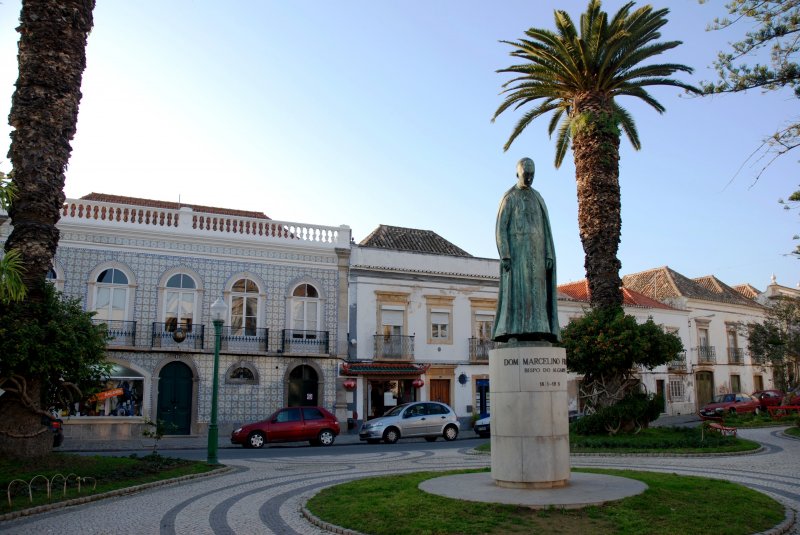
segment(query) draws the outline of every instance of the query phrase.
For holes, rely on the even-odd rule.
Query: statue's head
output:
[[[519,160],[517,167],[518,186],[521,188],[529,188],[532,183],[535,172],[535,166],[533,160],[526,157]]]

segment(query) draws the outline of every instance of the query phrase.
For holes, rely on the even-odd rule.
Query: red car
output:
[[[233,431],[231,435],[231,442],[245,447],[260,448],[266,443],[283,442],[308,441],[313,446],[331,446],[340,432],[340,426],[334,415],[322,407],[287,407],[279,410],[272,414],[268,419],[240,427]]]
[[[741,393],[722,394],[714,397],[711,403],[706,404],[700,411],[700,415],[707,417],[722,416],[727,413],[733,414],[740,413],[754,413],[758,414],[760,411],[760,401],[750,395]]]
[[[781,405],[784,395],[784,393],[779,390],[772,389],[768,390],[762,390],[753,392],[752,396],[760,401],[760,409],[763,411],[767,411],[769,406],[776,406]]]

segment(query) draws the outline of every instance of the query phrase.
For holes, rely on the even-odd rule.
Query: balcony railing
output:
[[[284,329],[281,344],[281,352],[286,353],[302,353],[325,354],[329,353],[329,331],[314,331],[304,330]]]
[[[489,351],[495,348],[496,344],[494,341],[490,340],[475,338],[469,338],[469,357],[471,362],[482,361],[488,361],[489,357]]]
[[[220,349],[224,351],[254,353],[266,353],[268,350],[268,342],[269,340],[268,329],[264,328],[250,329],[238,327],[223,326],[221,334]]]
[[[714,346],[699,346],[695,348],[697,352],[699,364],[716,364],[716,359],[715,350]]]
[[[93,319],[92,322],[96,325],[105,325],[107,333],[110,338],[107,342],[107,346],[134,346],[136,335],[136,321],[108,320]]]
[[[687,373],[686,350],[679,352],[672,361],[668,362],[668,371],[675,373]]]
[[[375,349],[374,354],[376,359],[391,360],[413,360],[414,354],[414,336],[394,335],[374,335],[374,341]]]
[[[767,360],[765,356],[761,355],[757,356],[758,355],[752,355],[751,353],[751,357],[754,364],[763,365],[767,364]]]
[[[204,345],[204,325],[188,323],[165,323],[153,322],[151,344],[155,348],[190,349],[203,349]]]
[[[743,365],[744,363],[744,349],[740,348],[727,347],[728,359],[728,364]]]

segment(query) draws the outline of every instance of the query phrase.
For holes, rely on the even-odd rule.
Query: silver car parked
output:
[[[359,438],[370,443],[376,443],[382,440],[387,443],[395,443],[399,438],[424,437],[427,441],[432,442],[441,437],[449,441],[455,440],[459,433],[460,427],[456,414],[448,405],[438,402],[415,402],[398,405],[380,417],[370,420],[363,424],[359,433]]]

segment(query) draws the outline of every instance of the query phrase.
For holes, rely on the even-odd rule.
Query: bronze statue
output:
[[[492,339],[499,342],[520,341],[541,341],[556,342],[561,338],[557,313],[556,265],[555,250],[547,210],[543,199],[539,193],[531,187],[535,171],[534,161],[524,157],[517,164],[518,183],[507,191],[500,204],[496,227],[496,241],[501,262],[499,294]]]

